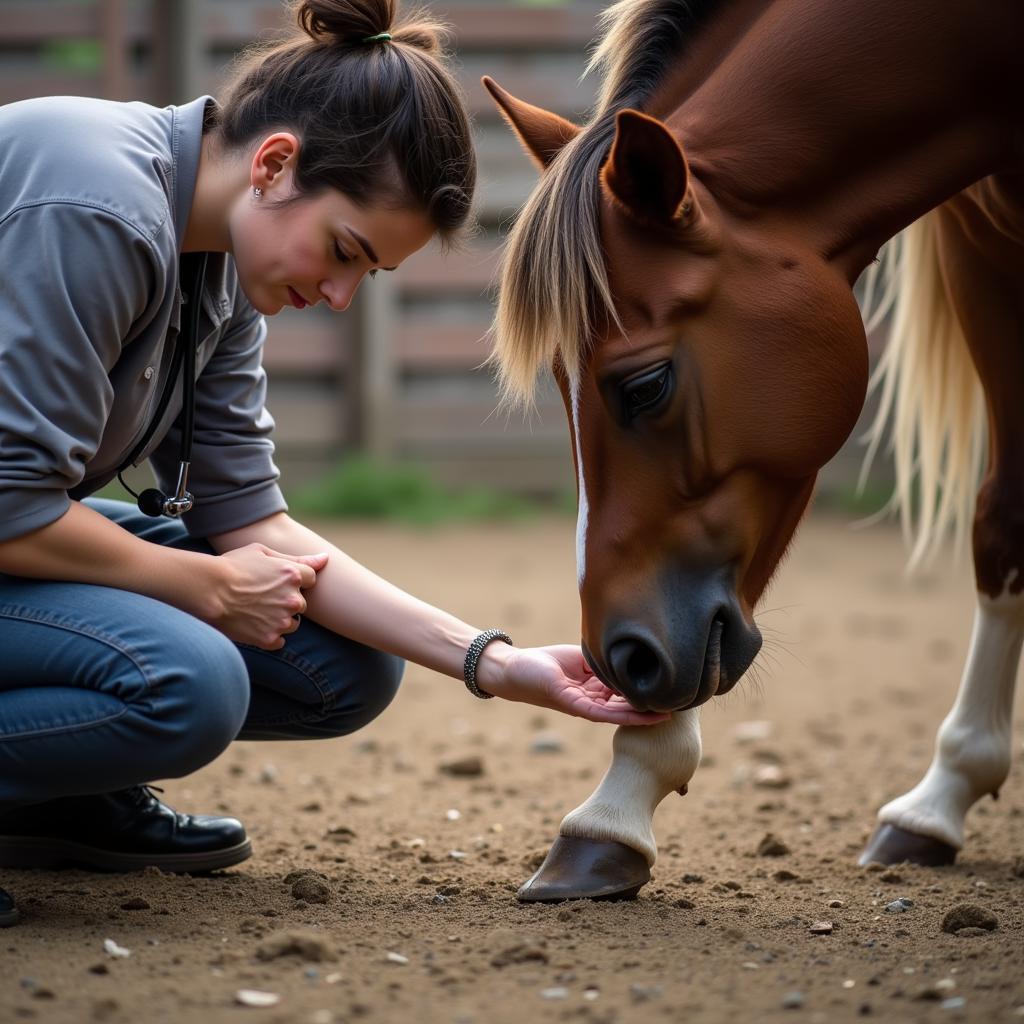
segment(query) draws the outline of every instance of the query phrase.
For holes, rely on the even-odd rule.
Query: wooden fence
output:
[[[593,85],[579,82],[601,2],[579,0],[545,5],[454,1],[432,3],[429,8],[451,25],[456,68],[473,113],[480,161],[479,232],[464,250],[442,257],[433,247],[408,260],[399,273],[365,281],[347,315],[323,309],[283,312],[272,320],[265,358],[270,377],[269,406],[277,422],[278,456],[288,480],[302,480],[350,450],[427,463],[440,477],[459,482],[473,480],[532,492],[573,486],[564,413],[553,388],[546,388],[534,417],[497,413],[493,380],[480,366],[488,352],[485,335],[490,322],[498,251],[509,222],[535,182],[535,171],[497,114],[478,79],[486,72],[516,93],[573,118],[582,118],[591,101]],[[0,0],[0,103],[37,95],[80,94],[163,103],[180,102],[216,89],[232,57],[247,44],[290,27],[283,3],[265,0]]]
[[[578,120],[592,102],[593,81],[580,82],[587,46],[594,39],[596,16],[606,0],[548,0],[544,3],[455,0],[424,1],[452,27],[457,70],[473,112],[480,163],[479,233],[466,250],[443,258],[434,249],[415,255],[396,273],[365,282],[346,316],[325,310],[285,311],[271,321],[265,360],[270,374],[269,406],[277,422],[278,455],[287,482],[297,482],[326,468],[343,453],[354,450],[427,464],[439,477],[454,482],[476,481],[523,491],[549,492],[571,488],[573,479],[563,410],[552,386],[543,390],[536,414],[528,419],[497,413],[494,384],[480,365],[488,353],[485,336],[491,317],[497,259],[504,230],[536,180],[534,170],[495,111],[478,78],[487,72],[516,94]],[[141,99],[156,103],[181,102],[216,88],[232,57],[247,44],[291,27],[282,0],[0,0],[0,103],[30,96],[66,93]],[[826,486],[846,488],[861,454],[852,441],[824,475]]]

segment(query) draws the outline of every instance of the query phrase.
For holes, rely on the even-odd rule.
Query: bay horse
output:
[[[1009,771],[1012,698],[1024,627],[1024,118],[1023,7],[1018,1],[834,0],[620,0],[603,14],[604,34],[590,64],[604,75],[593,116],[584,127],[510,95],[488,78],[483,82],[543,175],[509,236],[504,257],[493,354],[506,397],[528,399],[541,368],[553,370],[569,420],[578,491],[577,557],[584,650],[595,673],[638,708],[675,712],[665,724],[616,731],[611,767],[592,797],[566,817],[544,864],[519,892],[524,900],[633,895],[645,883],[656,854],[651,815],[667,793],[685,790],[701,756],[697,706],[735,686],[760,650],[755,611],[809,503],[817,473],[850,435],[865,399],[869,371],[865,327],[852,288],[886,242],[900,234],[892,291],[899,296],[882,369],[882,406],[873,444],[892,418],[901,514],[916,533],[914,559],[924,558],[953,526],[964,532],[974,505],[973,546],[978,602],[970,651],[955,704],[938,731],[933,760],[919,785],[884,806],[861,861],[951,863],[964,843],[964,814],[984,794],[997,794]]]

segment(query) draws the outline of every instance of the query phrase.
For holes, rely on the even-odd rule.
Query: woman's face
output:
[[[289,195],[290,177],[287,173],[278,175],[260,198],[249,192],[234,206],[230,218],[231,245],[242,289],[257,311],[271,316],[286,306],[305,308],[323,301],[334,310],[346,310],[364,275],[393,269],[429,242],[435,232],[426,215],[418,211],[371,206],[362,208],[335,189],[280,205],[275,201]]]

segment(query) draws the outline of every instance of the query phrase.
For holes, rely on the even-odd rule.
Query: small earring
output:
[[[254,186],[252,191],[254,198],[258,199],[262,198],[263,194],[263,189],[258,186]]]

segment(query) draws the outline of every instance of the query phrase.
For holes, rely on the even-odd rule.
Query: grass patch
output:
[[[302,517],[388,520],[423,526],[455,521],[505,521],[526,519],[540,510],[539,504],[517,495],[482,487],[451,489],[440,484],[421,467],[399,464],[384,464],[362,456],[355,456],[345,460],[313,482],[289,491],[288,499],[292,514]]]

